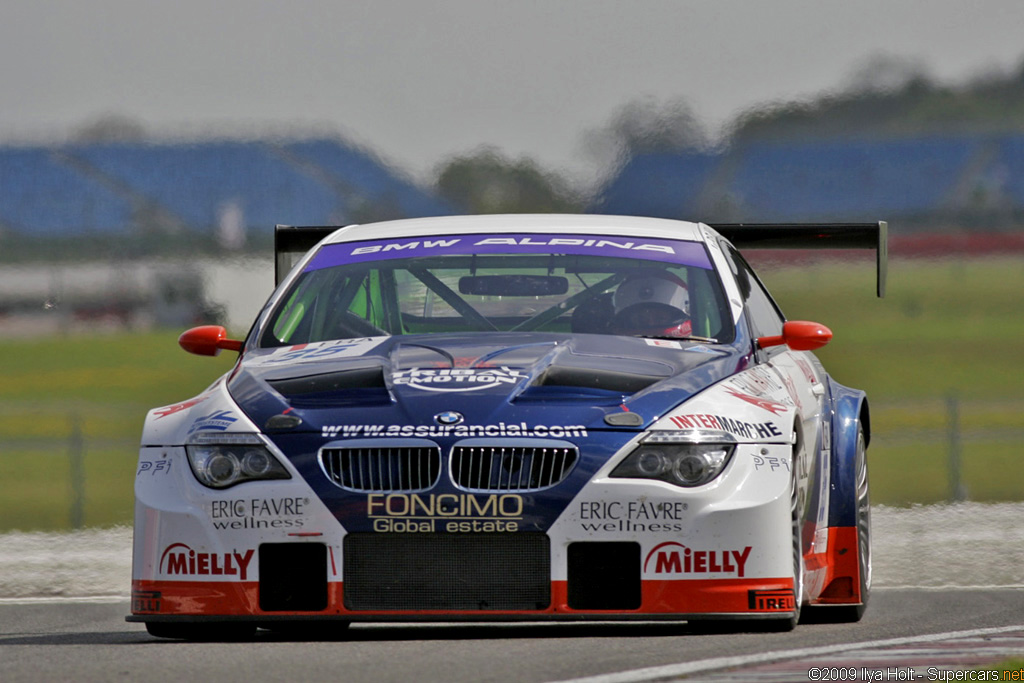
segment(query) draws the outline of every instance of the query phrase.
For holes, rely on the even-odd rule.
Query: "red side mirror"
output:
[[[819,323],[807,321],[789,321],[784,324],[782,334],[777,336],[769,336],[757,338],[758,345],[763,348],[785,344],[791,349],[797,351],[811,351],[821,348],[831,341],[833,335],[830,329]]]
[[[223,326],[209,325],[192,328],[181,334],[178,340],[179,345],[185,350],[196,355],[217,356],[221,350],[242,351],[243,341],[227,338],[227,332]]]

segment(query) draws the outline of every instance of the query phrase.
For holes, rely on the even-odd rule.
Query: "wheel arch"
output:
[[[868,401],[865,392],[847,387],[830,379],[831,456],[830,469],[829,527],[855,526],[857,517],[856,501],[857,481],[856,461],[858,430],[863,429],[865,448],[870,442],[870,414]]]

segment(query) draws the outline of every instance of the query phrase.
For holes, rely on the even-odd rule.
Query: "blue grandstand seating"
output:
[[[623,169],[605,188],[592,208],[593,212],[625,215],[634,214],[668,218],[697,215],[702,191],[707,180],[720,161],[717,155],[697,153],[648,153],[632,158]]]
[[[993,170],[991,175],[995,176],[1002,192],[1008,197],[1014,206],[1019,207],[1024,206],[1024,135],[1016,134],[1006,136],[1000,140],[997,157],[993,164]]]
[[[799,220],[874,220],[881,216],[891,219],[919,216],[955,207],[957,190],[967,174],[985,171],[972,165],[989,140],[967,135],[879,140],[833,140],[803,143],[779,141],[750,143],[718,156],[686,152],[645,154],[632,158],[599,194],[590,211],[710,220],[782,221]],[[1012,185],[1019,207],[1024,205],[1024,137],[1003,144],[1005,163],[1018,185]],[[708,215],[709,207],[727,207],[729,216]]]
[[[443,215],[454,210],[366,152],[334,138],[301,141],[265,142],[220,141],[186,144],[105,143],[42,147],[0,147],[0,230],[43,236],[104,232],[116,234],[146,229],[154,215],[200,233],[213,230],[226,203],[237,204],[249,229],[282,223],[298,225],[338,224],[370,218]],[[635,155],[617,171],[588,209],[595,212],[728,221],[863,220],[916,218],[949,210],[1024,209],[1024,134],[963,135],[863,140],[839,139],[810,142],[752,142],[721,153],[664,152]]]
[[[59,161],[50,150],[38,148],[0,148],[0,225],[16,232],[53,236],[98,232],[121,232],[130,228],[131,204],[97,181],[83,175],[73,167]]]
[[[731,195],[738,200],[745,216],[768,220],[794,220],[800,218],[815,220],[910,216],[940,209],[950,196],[981,142],[970,138],[920,138],[880,141],[833,141],[803,144],[767,143],[755,144],[745,149],[728,189]]]
[[[243,211],[245,223],[272,226],[276,223],[310,224],[341,216],[343,208],[338,197],[330,188],[272,155],[268,147],[259,143],[220,142],[191,145],[147,145],[125,144],[92,145],[70,148],[69,152],[83,159],[108,176],[115,178],[137,196],[146,198],[182,221],[187,227],[204,231],[217,225],[219,213],[226,202],[236,202]]]
[[[432,216],[449,214],[453,209],[405,180],[367,153],[352,147],[345,146],[333,140],[314,140],[289,144],[286,149],[293,154],[314,164],[332,176],[353,200],[391,202],[398,206],[402,214],[409,216]]]
[[[239,206],[247,226],[341,224],[379,213],[394,217],[450,214],[451,208],[374,160],[371,156],[335,140],[315,140],[278,146],[272,143],[223,141],[188,144],[153,144],[131,143],[79,144],[50,148],[0,148],[0,228],[27,234],[128,231],[145,227],[155,214],[189,231],[208,232],[217,226],[221,212],[230,203]]]

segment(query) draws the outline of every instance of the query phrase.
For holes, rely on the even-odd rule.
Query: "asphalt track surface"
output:
[[[954,671],[988,664],[1024,650],[1024,589],[948,591],[895,589],[878,591],[863,621],[855,625],[802,624],[792,633],[697,633],[682,624],[520,624],[356,625],[335,640],[285,638],[261,630],[253,641],[189,643],[151,638],[140,625],[125,623],[128,602],[47,601],[34,604],[26,601],[0,603],[0,680],[5,681],[251,681],[451,681],[504,681],[530,683],[583,680],[592,683],[667,680],[737,680],[809,681],[815,668],[853,667],[861,681],[864,667],[881,672],[882,680],[915,680],[884,677],[887,670],[905,671],[916,665],[920,680],[929,680],[928,668],[942,666]]]

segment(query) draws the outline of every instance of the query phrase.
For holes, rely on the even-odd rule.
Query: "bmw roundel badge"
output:
[[[456,425],[463,422],[464,418],[462,414],[454,411],[445,411],[434,416],[435,422],[441,425]]]

